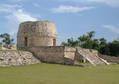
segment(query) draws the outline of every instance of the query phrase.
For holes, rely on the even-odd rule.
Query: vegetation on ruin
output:
[[[119,84],[119,65],[100,66],[94,67],[88,67],[84,68],[71,66],[62,65],[52,64],[42,64],[42,63],[40,64],[32,65],[16,67],[2,68],[0,68],[0,84]]]
[[[79,37],[75,40],[72,38],[67,39],[67,42],[62,42],[62,44],[60,45],[74,47],[78,47],[79,46],[83,48],[94,49],[98,50],[101,54],[113,56],[119,57],[119,41],[117,40],[115,40],[111,42],[106,42],[108,41],[104,38],[102,38],[98,39],[93,36],[95,36],[95,32],[94,31],[88,32],[87,36],[86,34],[85,36],[85,34]]]

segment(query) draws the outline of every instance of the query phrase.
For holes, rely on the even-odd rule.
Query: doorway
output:
[[[56,46],[56,39],[53,39],[53,46]]]
[[[28,45],[28,38],[26,37],[25,36],[24,41],[25,47],[29,46]]]

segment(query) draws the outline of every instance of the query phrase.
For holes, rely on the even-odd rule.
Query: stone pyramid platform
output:
[[[98,51],[90,49],[86,49],[78,47],[77,50],[78,56],[79,54],[82,58],[83,56],[83,59],[85,59],[91,63],[91,64],[95,66],[96,65],[103,65],[101,64],[108,65],[109,63],[107,61],[99,57],[99,55]]]

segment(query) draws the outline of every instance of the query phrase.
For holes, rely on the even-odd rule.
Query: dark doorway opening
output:
[[[56,46],[56,39],[53,39],[53,46]]]
[[[23,38],[25,39],[24,43],[26,48],[28,45],[28,38],[27,37]]]

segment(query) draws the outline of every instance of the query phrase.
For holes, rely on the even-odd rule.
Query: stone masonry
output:
[[[73,65],[74,63],[75,53],[76,49],[75,48],[71,48],[62,46],[46,46],[44,47],[35,47],[29,48],[29,52],[30,51],[39,59],[43,62],[50,63],[67,64]]]
[[[103,64],[107,64],[109,63],[99,57],[96,51],[93,50],[91,51],[87,49],[79,48],[74,48],[61,46],[57,46],[58,34],[57,36],[56,28],[55,24],[51,22],[47,21],[36,21],[34,22],[28,21],[20,24],[18,33],[17,38],[17,48],[20,49],[26,50],[32,52],[35,57],[39,59],[43,62],[51,63],[66,64],[75,64],[73,63],[77,60],[82,60],[89,61],[92,65]]]
[[[75,61],[76,60],[83,61],[84,62],[88,61],[89,62],[93,65],[96,66],[94,65],[108,64],[109,64],[107,61],[99,57],[100,55],[98,51],[96,50],[90,49],[86,49],[78,47],[76,51]]]
[[[30,21],[26,21],[28,22],[24,22],[20,24],[17,37],[17,48],[20,49],[27,49],[29,47],[44,46],[57,46],[57,36],[56,27],[54,23],[47,21],[36,21],[34,22]]]
[[[40,61],[36,58],[34,57],[32,53],[24,51],[5,51],[7,52],[3,51],[4,52],[0,51],[0,66],[2,67],[15,66],[26,65],[40,63]]]

